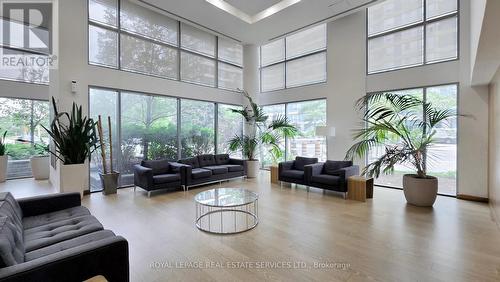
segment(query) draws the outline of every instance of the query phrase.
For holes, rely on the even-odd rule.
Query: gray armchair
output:
[[[307,166],[306,165],[307,176],[309,177],[308,181],[308,185],[314,187],[340,192],[344,193],[344,198],[348,190],[347,185],[347,179],[351,176],[359,175],[359,166],[353,165],[352,161],[327,161],[324,163],[319,163]]]
[[[150,196],[151,191],[163,189],[170,190],[176,190],[182,187],[183,188],[186,171],[188,166],[183,164],[172,162],[165,160],[143,160],[140,165],[134,165],[134,185],[139,187],[147,191],[148,191],[148,196]]]

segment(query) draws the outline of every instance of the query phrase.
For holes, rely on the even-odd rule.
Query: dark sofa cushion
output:
[[[225,164],[227,165],[220,165],[227,168],[228,170],[228,172],[235,172],[244,171],[244,167],[241,165]]]
[[[330,174],[331,175],[333,174],[340,169],[346,167],[352,166],[352,161],[331,161],[327,160],[324,164],[323,168],[323,172],[326,174]]]
[[[314,184],[314,182],[328,185],[338,185],[340,181],[340,177],[326,174],[321,174],[319,175],[313,175],[311,178],[311,180]]]
[[[229,164],[230,160],[229,154],[216,154],[215,157],[216,165],[224,165]]]
[[[213,175],[224,174],[228,173],[228,168],[223,166],[206,166],[202,168],[205,169],[212,171],[212,173]]]
[[[0,267],[3,267],[15,265],[24,262],[24,258],[25,252],[23,240],[22,230],[19,230],[12,221],[12,219],[5,216],[0,216]]]
[[[86,207],[82,206],[74,207],[49,213],[38,215],[36,216],[24,217],[22,221],[23,229],[28,229],[59,221],[87,215],[91,215],[89,211]]]
[[[149,168],[151,168],[153,172],[153,175],[166,174],[169,172],[170,163],[166,160],[143,160],[140,165]]]
[[[197,179],[204,178],[212,176],[212,172],[210,170],[199,168],[195,168],[197,169],[192,169],[192,173],[191,176],[193,179]]]
[[[179,160],[178,163],[189,165],[193,168],[198,168],[200,167],[197,156],[192,158],[187,158]]]
[[[304,171],[296,170],[284,170],[283,172],[282,170],[281,176],[294,179],[304,179]]]
[[[94,216],[89,215],[56,222],[37,227],[24,230],[24,240],[26,253],[28,252],[60,242],[71,239],[93,232],[104,229],[101,224]]]
[[[199,166],[201,167],[212,166],[216,164],[214,155],[210,154],[205,154],[203,155],[199,155],[198,158]]]
[[[25,254],[25,261],[30,261],[35,259],[40,258],[72,248],[81,246],[85,244],[101,240],[106,238],[116,236],[113,232],[109,230],[103,230],[94,232],[81,236],[68,240],[64,241],[45,247],[29,252]]]
[[[303,171],[305,165],[314,164],[318,162],[318,158],[312,158],[300,157],[296,157],[294,164],[294,168],[297,170],[299,170]]]
[[[180,181],[181,177],[180,178],[180,174],[160,174],[162,175],[157,175],[153,176],[153,180],[154,184],[170,183],[173,182]]]

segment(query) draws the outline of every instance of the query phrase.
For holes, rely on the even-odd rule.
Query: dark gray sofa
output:
[[[129,281],[128,243],[123,237],[117,236],[111,231],[105,230],[100,223],[85,207],[81,206],[80,193],[57,194],[27,198],[17,200],[9,193],[0,193],[0,281],[82,281],[101,274],[109,281]]]
[[[184,183],[186,190],[190,187],[222,181],[234,178],[246,176],[246,162],[242,160],[230,158],[228,154],[220,154],[216,155],[207,154],[180,160],[177,162],[189,166],[185,168]]]
[[[177,190],[182,187],[183,188],[186,170],[186,165],[165,160],[143,160],[140,165],[134,165],[134,190],[137,186],[147,191],[149,197],[151,195],[151,191],[160,190]]]
[[[344,199],[348,190],[347,183],[347,179],[351,176],[359,175],[359,167],[355,165],[354,166],[352,161],[327,161],[324,163],[319,163],[307,166],[305,169],[309,178],[308,183],[309,186],[325,189],[344,193]]]
[[[285,182],[299,184],[307,186],[309,178],[308,173],[311,171],[304,168],[308,165],[314,164],[318,162],[318,158],[295,157],[297,158],[293,161],[280,162],[278,165],[278,180],[281,182]]]

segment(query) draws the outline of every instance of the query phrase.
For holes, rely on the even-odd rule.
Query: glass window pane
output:
[[[219,59],[228,62],[241,66],[243,65],[243,47],[240,43],[227,39],[220,37],[218,39],[218,55]]]
[[[283,61],[285,58],[285,46],[284,39],[280,39],[275,41],[268,44],[264,45],[261,46],[261,66],[265,66],[278,62]]]
[[[133,184],[133,165],[139,163],[144,159],[160,159],[177,160],[177,99],[168,97],[145,95],[140,93],[122,92],[121,97],[121,151],[122,155],[120,164],[122,177],[121,184],[124,185]]]
[[[214,103],[183,99],[181,101],[181,157],[185,158],[202,154],[213,154],[215,151],[215,143],[214,139],[215,129],[215,116],[214,111],[215,107]]]
[[[177,51],[176,49],[157,44],[134,37],[121,34],[121,65],[122,69],[134,71],[149,74],[177,79]]]
[[[426,13],[426,15],[427,19],[432,18],[452,12],[457,11],[458,6],[457,8],[458,3],[457,0],[427,0],[426,3],[427,8]]]
[[[368,73],[372,72],[388,70],[423,64],[423,28],[421,26],[371,39],[368,42]]]
[[[456,59],[458,55],[457,36],[458,29],[457,24],[457,17],[447,19],[431,23],[426,26],[427,31],[426,34],[427,38],[426,43],[426,62],[432,62],[452,59]]]
[[[237,135],[241,136],[243,129],[243,117],[239,114],[231,112],[230,108],[231,109],[237,109],[241,110],[243,108],[241,106],[237,106],[221,104],[218,104],[218,121],[217,144],[217,153],[221,154],[224,153],[228,153],[232,157],[239,158],[243,157],[241,151],[235,152],[230,152],[228,143],[230,139],[231,139]]]
[[[276,164],[285,160],[285,139],[283,138],[279,141],[279,146],[283,152],[283,156],[277,160],[273,160],[272,156],[269,152],[270,148],[266,146],[260,146],[260,159],[262,168],[268,168],[272,165],[278,165]],[[285,104],[278,104],[274,105],[264,106],[262,108],[264,112],[268,117],[268,123],[274,120],[280,116],[285,116]]]
[[[215,86],[215,61],[204,57],[184,52],[181,52],[181,80],[189,82],[211,86]]]
[[[109,170],[109,135],[108,116],[111,117],[112,137],[114,151],[113,152],[113,170],[121,171],[120,167],[118,167],[118,159],[120,144],[118,137],[118,130],[117,126],[118,114],[118,92],[113,90],[100,89],[96,88],[90,88],[89,93],[89,113],[90,117],[97,121],[99,115],[101,115],[103,130],[103,138],[106,144],[107,162],[107,167]],[[102,172],[102,159],[99,149],[92,154],[90,165],[90,191],[99,191],[103,189],[100,179],[99,173]]]
[[[112,26],[117,27],[117,0],[89,0],[89,18],[90,20],[105,24]]]
[[[390,30],[423,21],[423,0],[387,0],[379,3],[368,8],[368,36]]]
[[[168,43],[177,45],[178,29],[178,21],[171,19],[166,16],[136,4],[129,1],[121,1],[121,15],[120,13],[121,28],[125,30]]]
[[[216,37],[214,35],[191,26],[183,23],[181,25],[181,47],[188,50],[204,54],[215,58]]]
[[[242,68],[219,62],[218,65],[218,70],[219,74],[218,79],[219,79],[218,83],[218,87],[220,88],[232,90],[243,89],[243,72]]]
[[[429,148],[427,156],[427,164],[428,174],[438,177],[439,181],[439,193],[450,195],[456,195],[457,160],[457,119],[456,117],[446,121],[442,122],[436,126],[434,138],[436,144]],[[427,88],[426,96],[427,102],[429,102],[435,107],[441,110],[447,109],[457,112],[457,85],[447,85]]]
[[[36,66],[31,65],[15,64],[10,65],[4,64],[0,69],[0,79],[13,80],[32,83],[43,84],[49,84],[49,66],[47,65]],[[16,61],[35,61],[39,60],[47,62],[47,56],[28,53],[10,49],[4,48],[0,48],[3,58],[7,58]]]
[[[292,160],[297,156],[310,157],[315,157],[322,161],[326,160],[326,138],[323,136],[316,136],[315,131],[317,126],[326,126],[326,100],[314,100],[287,104],[287,116],[291,123],[295,125],[300,133],[296,138],[288,140],[287,159]]]
[[[286,38],[286,58],[288,59],[292,58],[320,50],[326,49],[327,45],[327,37],[326,32],[327,28],[326,24],[321,24],[321,25],[305,30],[287,37]]]
[[[322,52],[317,54],[304,57],[294,60],[287,62],[286,75],[286,81],[287,87],[291,87],[305,85],[314,83],[325,82],[326,80],[326,52]]]
[[[89,25],[89,63],[94,64],[108,66],[113,67],[117,67],[118,57],[118,35],[116,32],[97,27],[95,26]]]
[[[261,69],[261,91],[263,92],[281,89],[285,89],[285,74],[284,63],[273,65],[274,66],[266,67]]]
[[[46,101],[39,101],[24,99],[0,98],[0,128],[2,132],[6,129],[7,133],[5,143],[8,156],[7,178],[31,177],[32,173],[30,163],[30,157],[37,155],[49,155],[43,149],[49,142],[49,137],[40,125],[49,126],[49,103]]]

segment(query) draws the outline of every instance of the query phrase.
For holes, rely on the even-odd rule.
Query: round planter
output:
[[[30,158],[30,162],[33,175],[34,179],[37,180],[44,180],[49,178],[49,156],[34,156]]]
[[[260,168],[259,161],[257,160],[248,160],[246,161],[247,165],[247,177],[250,178],[256,178],[258,175]]]
[[[436,199],[437,195],[438,187],[438,180],[436,177],[428,176],[428,178],[417,178],[417,176],[413,174],[407,174],[403,176],[403,188],[405,197],[408,203],[416,206],[427,207],[431,207],[434,203]]]
[[[7,155],[3,155],[1,156],[0,157],[0,182],[5,182],[7,173],[8,157]]]

